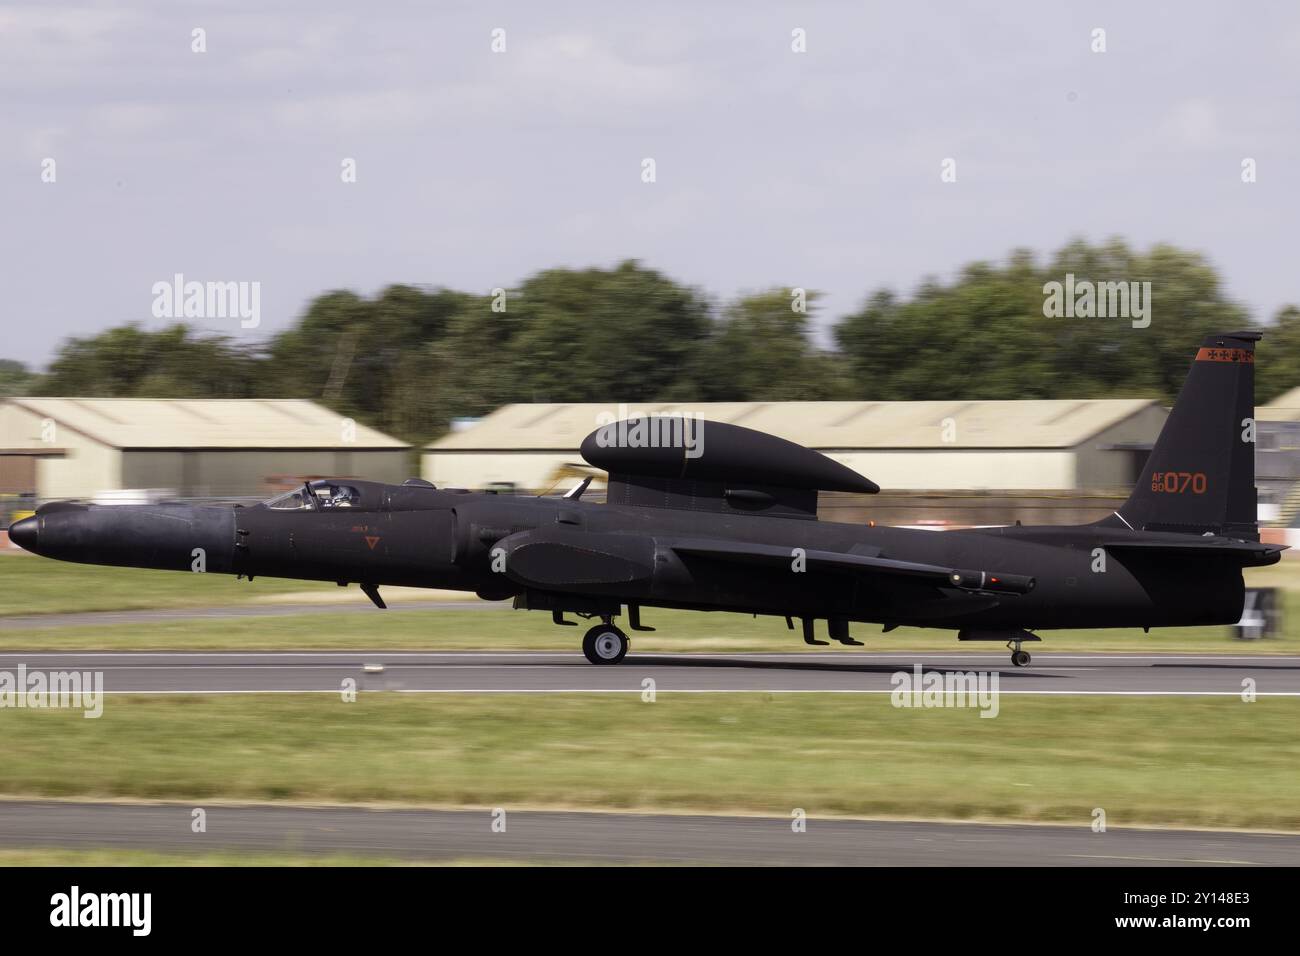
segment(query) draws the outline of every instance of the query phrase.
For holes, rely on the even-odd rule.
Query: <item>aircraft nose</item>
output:
[[[8,530],[9,537],[11,541],[26,550],[35,552],[38,535],[38,519],[34,517],[27,517],[11,525]]]

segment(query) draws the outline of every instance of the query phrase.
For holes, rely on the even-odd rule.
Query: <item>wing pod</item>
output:
[[[964,570],[953,570],[949,576],[950,582],[955,586],[966,590],[997,593],[1026,594],[1034,589],[1036,582],[1032,576]]]
[[[805,518],[816,518],[818,490],[875,494],[880,490],[874,482],[820,453],[772,435],[731,424],[701,420],[685,416],[644,416],[612,422],[589,434],[581,444],[581,454],[588,463],[609,472],[607,503],[620,505]]]
[[[825,455],[778,437],[737,425],[675,416],[648,416],[609,423],[588,435],[581,444],[581,454],[586,461],[613,474],[627,474],[659,478],[728,481],[738,480],[787,487],[877,494],[880,486]]]

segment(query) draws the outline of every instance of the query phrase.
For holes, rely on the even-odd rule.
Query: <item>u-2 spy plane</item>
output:
[[[645,631],[640,609],[654,607],[776,615],[801,620],[803,640],[816,645],[815,622],[825,620],[830,639],[852,645],[851,622],[953,629],[960,640],[1006,642],[1018,667],[1030,663],[1022,644],[1042,639],[1034,632],[1062,628],[1154,627],[1235,623],[1244,609],[1243,567],[1276,563],[1282,547],[1259,543],[1254,482],[1254,358],[1259,332],[1213,334],[1203,342],[1136,487],[1118,511],[1083,526],[1011,526],[941,532],[818,521],[818,491],[876,493],[879,486],[830,458],[780,438],[734,425],[670,416],[626,419],[597,429],[581,443],[583,458],[609,473],[606,503],[582,501],[589,478],[562,497],[524,497],[438,488],[419,478],[394,486],[348,478],[317,480],[251,508],[182,505],[100,506],[56,501],[10,527],[10,539],[31,552],[73,562],[193,571],[201,554],[207,572],[356,583],[382,609],[381,585],[463,590],[492,601],[513,598],[516,608],[550,611],[556,624],[573,625],[566,614],[594,620],[581,645],[592,664],[616,664],[628,653],[629,639],[614,621],[625,610],[631,631]]]

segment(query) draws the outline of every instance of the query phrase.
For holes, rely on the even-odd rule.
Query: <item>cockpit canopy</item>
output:
[[[265,503],[267,508],[275,510],[326,510],[344,508],[358,508],[363,506],[362,493],[359,486],[331,479],[318,479],[304,484],[298,488],[275,497]]]

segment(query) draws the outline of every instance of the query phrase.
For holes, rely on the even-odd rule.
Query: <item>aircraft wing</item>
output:
[[[819,550],[803,550],[802,559],[808,569],[870,576],[901,577],[925,580],[937,586],[955,587],[963,590],[1023,595],[1033,589],[1036,580],[1030,576],[954,568],[881,557],[877,547],[869,553],[832,552]],[[779,546],[727,541],[683,541],[670,546],[680,555],[701,557],[728,562],[754,565],[791,567],[798,556],[793,548]]]

